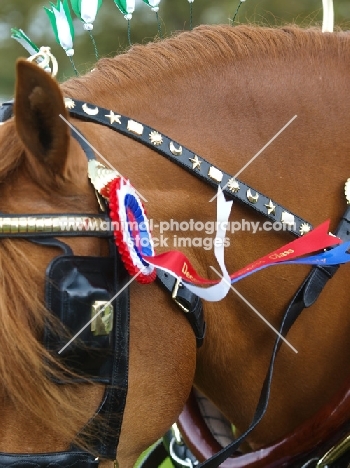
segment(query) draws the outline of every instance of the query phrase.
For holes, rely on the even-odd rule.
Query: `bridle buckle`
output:
[[[176,280],[172,293],[172,298],[177,305],[186,313],[189,313],[189,308],[185,307],[180,301],[177,297],[178,292],[179,290],[182,286],[182,282],[181,278],[178,277]]]

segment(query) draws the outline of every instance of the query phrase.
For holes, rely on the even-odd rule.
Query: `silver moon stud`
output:
[[[180,146],[179,144],[178,149],[175,145],[173,141],[171,141],[169,147],[170,150],[173,155],[177,156],[181,156],[182,154],[182,146]]]
[[[97,115],[99,111],[98,107],[92,108],[94,109],[89,108],[87,104],[86,103],[82,105],[82,108],[85,113],[92,116],[95,115]]]
[[[246,194],[247,198],[250,202],[254,204],[257,203],[259,196],[259,195],[257,192],[254,196],[252,193],[250,189],[248,189]]]

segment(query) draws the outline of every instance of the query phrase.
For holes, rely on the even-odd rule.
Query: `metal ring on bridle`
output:
[[[56,59],[52,53],[51,52],[50,47],[41,47],[38,53],[33,55],[27,59],[28,61],[32,62],[36,62],[37,65],[41,68],[45,70],[46,70],[50,69],[52,77],[56,76],[58,72],[58,64]],[[52,68],[51,70],[50,64],[50,60],[52,64]]]

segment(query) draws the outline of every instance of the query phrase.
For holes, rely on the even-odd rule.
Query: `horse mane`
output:
[[[344,53],[349,35],[344,32],[325,34],[318,28],[301,29],[294,25],[275,28],[265,28],[248,25],[242,25],[234,27],[227,25],[212,26],[202,25],[191,31],[178,33],[167,39],[142,45],[134,45],[125,53],[112,58],[103,58],[97,64],[93,72],[82,77],[69,79],[62,87],[65,92],[70,93],[77,99],[89,100],[93,96],[99,95],[101,88],[109,92],[116,93],[116,85],[121,92],[132,84],[132,93],[144,94],[145,84],[151,90],[157,86],[157,81],[163,76],[170,73],[177,76],[186,77],[193,72],[198,78],[201,71],[214,67],[214,71],[232,61],[238,61],[246,58],[255,59],[264,67],[276,57],[304,56],[310,58],[310,52],[316,59],[325,52],[326,46],[336,51],[340,55]]]

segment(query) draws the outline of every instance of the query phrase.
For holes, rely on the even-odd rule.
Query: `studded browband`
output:
[[[112,111],[77,100],[65,97],[65,105],[71,116],[106,126],[149,147],[207,183],[215,187],[219,184],[226,196],[238,200],[266,217],[273,222],[279,222],[286,227],[288,231],[297,236],[303,235],[312,229],[311,224],[286,209],[268,197],[236,178],[224,172],[190,150],[148,126],[122,115],[116,114]],[[0,217],[0,237],[30,237],[34,234],[40,236],[55,235],[70,236],[75,233],[86,236],[95,235],[106,237],[111,235],[112,229],[106,225],[107,218],[103,216],[77,215],[68,216],[64,215],[51,216],[46,218],[41,215],[27,215],[19,216],[6,214],[4,217]],[[93,158],[89,157],[89,147],[74,130],[72,134],[84,148],[88,156],[90,163]],[[13,100],[3,104],[6,114],[6,120],[11,117]],[[101,172],[96,180],[102,181]],[[100,166],[103,173],[103,166],[99,163],[93,163]]]
[[[71,116],[106,126],[147,146],[216,188],[219,183],[226,196],[237,199],[274,222],[279,222],[287,227],[288,231],[297,236],[303,235],[312,229],[311,224],[286,209],[265,195],[213,165],[186,148],[150,127],[120,114],[116,114],[110,110],[66,97],[65,105]]]

